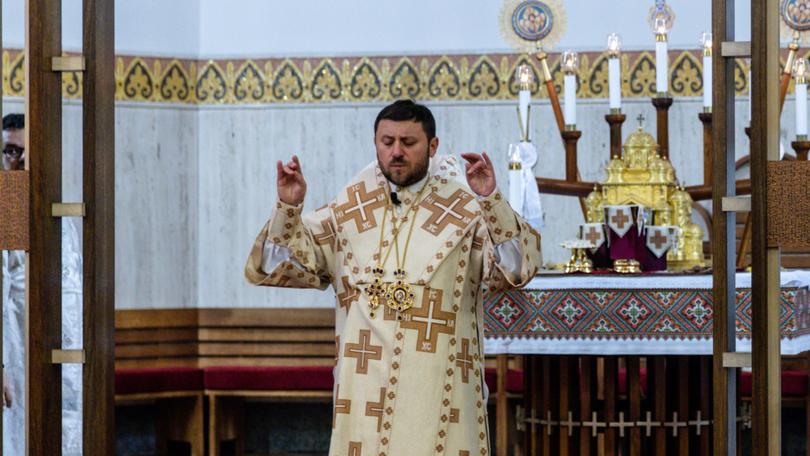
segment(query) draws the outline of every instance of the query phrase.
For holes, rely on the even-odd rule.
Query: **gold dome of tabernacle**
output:
[[[658,145],[654,137],[643,129],[641,126],[636,131],[629,135],[628,138],[623,147],[625,150],[629,148],[649,148],[657,150],[658,149]]]

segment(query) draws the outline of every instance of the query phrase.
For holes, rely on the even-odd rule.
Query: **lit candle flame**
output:
[[[808,70],[808,63],[806,59],[802,58],[798,58],[795,62],[793,66],[793,75],[797,82],[802,83],[806,81]]]
[[[529,90],[534,81],[534,75],[530,66],[526,64],[521,64],[516,71],[516,76],[520,86],[520,90]]]
[[[713,44],[712,32],[703,32],[701,36],[701,40],[700,40],[704,50],[704,55],[711,55]]]
[[[621,47],[621,38],[618,34],[614,33],[609,33],[607,40],[607,48],[608,54],[612,57],[618,57]]]
[[[578,53],[571,51],[566,51],[562,53],[561,62],[561,66],[565,73],[571,74],[576,73],[579,64],[578,59]]]
[[[672,28],[672,22],[670,18],[666,15],[660,14],[655,19],[653,28],[656,35],[662,36],[666,36]]]

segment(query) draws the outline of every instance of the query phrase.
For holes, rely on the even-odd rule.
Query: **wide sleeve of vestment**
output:
[[[325,206],[302,217],[301,213],[303,205],[294,206],[278,201],[269,220],[256,238],[247,261],[245,272],[248,282],[255,285],[300,288],[317,288],[324,289],[334,280],[334,254],[337,244],[335,226],[330,206]]]
[[[541,254],[540,235],[525,220],[515,213],[497,188],[491,195],[478,199],[482,212],[484,239],[484,281],[491,290],[499,290],[522,287],[534,277],[541,264]]]

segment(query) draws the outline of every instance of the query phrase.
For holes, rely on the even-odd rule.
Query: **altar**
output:
[[[490,355],[522,356],[524,388],[514,418],[517,433],[515,454],[547,455],[566,454],[689,454],[710,455],[713,426],[712,394],[713,370],[712,348],[713,308],[712,275],[706,274],[657,273],[633,275],[597,274],[567,274],[551,272],[539,275],[522,290],[487,294],[484,304],[485,352]],[[808,395],[807,355],[810,351],[810,270],[781,272],[780,324],[782,360],[782,396],[784,405],[806,406]],[[752,274],[736,273],[736,339],[738,352],[751,352]],[[739,430],[751,427],[751,370],[737,370],[735,383],[740,406],[737,414]]]
[[[484,316],[487,354],[589,354],[612,355],[712,355],[712,278],[711,274],[659,274],[620,276],[607,274],[571,275],[548,273],[537,277],[521,290],[489,294],[486,298]],[[783,355],[796,355],[810,350],[810,271],[795,270],[781,272],[781,350]],[[751,273],[737,273],[737,351],[750,351],[751,321]]]

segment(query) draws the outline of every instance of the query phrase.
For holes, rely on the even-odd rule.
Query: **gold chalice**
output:
[[[594,248],[594,244],[589,240],[576,239],[563,242],[561,246],[571,250],[571,257],[565,265],[564,268],[565,273],[576,273],[574,272],[591,273],[593,270],[593,265],[591,260],[586,256],[585,249]]]

